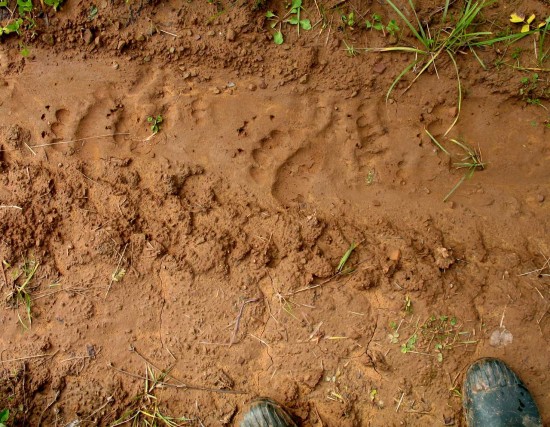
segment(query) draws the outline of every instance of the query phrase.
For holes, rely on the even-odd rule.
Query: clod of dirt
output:
[[[435,262],[438,268],[445,270],[449,268],[455,261],[454,257],[453,257],[449,253],[447,249],[443,247],[442,247],[435,249]]]
[[[512,343],[513,339],[512,333],[504,328],[498,328],[492,332],[489,342],[490,345],[494,347],[500,347],[498,348],[504,347]]]
[[[226,36],[226,40],[230,41],[231,42],[235,41],[236,37],[236,33],[233,29],[229,28],[227,31]]]
[[[83,35],[83,39],[86,44],[91,44],[93,40],[93,34],[91,30],[90,29],[86,29]]]

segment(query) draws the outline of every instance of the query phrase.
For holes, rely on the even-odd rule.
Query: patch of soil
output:
[[[189,419],[189,425],[233,425],[254,396],[269,396],[285,405],[304,426],[415,425],[464,425],[460,394],[463,375],[469,364],[483,356],[501,357],[524,379],[539,405],[545,425],[550,423],[548,360],[550,319],[548,216],[550,212],[548,111],[528,101],[548,99],[548,74],[540,70],[533,86],[533,70],[514,70],[511,52],[495,47],[476,50],[485,70],[469,51],[457,54],[464,97],[459,121],[448,135],[475,146],[487,165],[442,202],[464,172],[430,142],[426,129],[441,140],[457,113],[456,76],[451,61],[445,57],[406,90],[414,77],[406,76],[386,103],[386,90],[410,59],[408,55],[370,52],[348,57],[346,47],[387,46],[396,41],[378,32],[340,24],[342,14],[353,12],[363,20],[376,13],[389,20],[396,12],[375,2],[303,3],[315,29],[309,32],[283,26],[285,44],[275,46],[264,8],[284,16],[284,3],[104,2],[92,14],[89,3],[68,0],[59,12],[38,16],[35,31],[24,36],[31,55],[22,58],[18,38],[6,38],[0,49],[0,220],[0,284],[5,308],[0,311],[0,408],[10,407],[12,425],[64,425],[74,421],[105,426],[155,411]],[[516,10],[504,2],[495,3],[484,17],[498,29],[509,27],[508,15],[518,9],[544,17],[546,1],[523,1]],[[510,46],[525,68],[534,68],[531,38]],[[419,17],[428,23],[439,12],[436,1],[418,3]],[[153,136],[147,117],[163,116],[159,132]],[[347,249],[357,244],[339,274],[337,268]]]

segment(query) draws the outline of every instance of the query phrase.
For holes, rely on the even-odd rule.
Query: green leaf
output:
[[[294,16],[290,18],[285,22],[287,22],[292,25],[297,25],[299,24],[299,20],[297,16]]]
[[[281,31],[278,31],[274,33],[273,40],[275,44],[280,45],[284,42],[284,40],[283,35]]]
[[[4,423],[4,422],[8,421],[9,415],[9,408],[8,410],[7,408],[0,411],[0,422]]]
[[[366,20],[365,23],[366,28],[369,29],[373,27],[372,23],[368,20]]]
[[[265,15],[268,19],[276,17],[276,16],[273,12],[268,10],[266,13],[266,15]]]
[[[307,30],[311,30],[312,26],[311,27],[311,23],[309,19],[304,19],[300,21],[300,25],[302,29]]]
[[[382,31],[384,27],[383,24],[379,23],[380,22],[375,22],[373,26],[374,29],[378,31]]]
[[[32,11],[33,7],[33,5],[32,0],[17,0],[18,10],[20,15],[24,15],[24,14]]]
[[[297,9],[301,8],[302,4],[302,0],[293,0],[291,5],[292,9]]]
[[[7,7],[7,0],[2,0],[4,1],[0,1],[0,7]]]

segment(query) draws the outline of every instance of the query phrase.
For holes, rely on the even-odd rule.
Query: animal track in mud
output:
[[[307,195],[312,187],[314,178],[321,168],[325,157],[322,149],[312,147],[311,143],[309,143],[299,149],[279,167],[273,187],[272,192],[275,198],[284,203],[296,202],[301,203],[307,201]]]
[[[288,147],[290,142],[295,141],[296,134],[291,131],[287,132],[283,132],[276,130],[272,130],[268,135],[259,140],[260,146],[252,151],[252,156],[255,163],[250,167],[249,172],[253,179],[259,184],[271,187],[278,167],[282,163],[288,158],[289,150],[292,152],[292,147]]]
[[[197,98],[191,102],[191,114],[196,124],[200,124],[205,117],[206,117],[207,113],[206,113],[208,106],[201,98]]]
[[[55,116],[56,120],[51,127],[52,131],[57,139],[67,139],[66,130],[66,125],[68,121],[71,113],[67,110],[62,108],[55,111]]]
[[[269,182],[272,195],[283,204],[295,202],[301,203],[307,200],[307,196],[317,181],[316,176],[323,166],[326,155],[331,149],[331,143],[334,137],[334,127],[338,125],[334,122],[332,106],[327,106],[318,100],[315,108],[309,108],[304,111],[304,122],[317,124],[313,130],[305,130],[298,132],[290,132],[288,136],[289,146],[286,151],[272,151],[273,142],[277,140],[278,131],[273,131],[267,140],[262,140],[261,149],[253,152],[254,159],[264,170],[268,164],[271,169],[274,165],[276,170],[270,171]],[[259,169],[251,170],[252,175],[256,174],[256,179],[260,177]]]

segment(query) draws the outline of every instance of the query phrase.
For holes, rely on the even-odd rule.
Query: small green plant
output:
[[[356,23],[355,17],[355,13],[353,12],[348,13],[350,14],[342,14],[341,16],[341,20],[343,24],[344,27],[347,27],[346,26],[353,29]]]
[[[414,351],[418,336],[415,332],[413,335],[409,337],[407,341],[401,345],[401,353],[405,354]]]
[[[462,330],[462,326],[456,317],[445,315],[432,315],[421,324],[417,323],[413,325],[414,329],[411,335],[404,341],[400,345],[400,350],[403,354],[414,353],[431,356],[441,363],[444,358],[444,352],[452,350],[454,347],[467,345],[476,343],[477,341],[471,339],[472,332]],[[394,321],[389,324],[392,331],[388,336],[392,344],[399,344],[399,329],[403,321],[397,327]]]
[[[345,49],[345,50],[348,56],[353,57],[357,56],[359,53],[357,49],[352,45],[348,44],[344,39]]]
[[[152,367],[146,364],[144,383],[144,391],[136,396],[134,398],[130,408],[126,410],[122,416],[111,425],[111,427],[121,426],[128,423],[133,427],[158,427],[162,426],[167,427],[178,427],[191,422],[192,419],[185,417],[175,417],[166,415],[159,407],[158,400],[154,393],[157,388],[162,388],[169,373],[164,371],[157,375]]]
[[[20,268],[19,270],[14,270],[12,274],[13,276],[13,288],[7,299],[11,306],[17,311],[18,319],[23,328],[26,330],[30,329],[32,324],[32,315],[31,282],[38,268],[39,263],[33,260],[26,260]],[[5,267],[9,268],[12,266],[5,261],[2,261]],[[24,315],[22,316],[19,309],[22,306],[24,310]]]
[[[6,424],[9,418],[9,409],[5,408],[7,409],[4,409],[0,410],[0,427],[7,427],[7,425]]]
[[[58,10],[63,1],[64,0],[44,0],[44,3],[49,6],[53,8],[56,12]]]
[[[373,29],[379,31],[384,31],[384,26],[382,22],[382,17],[375,13],[371,16],[371,20],[367,19],[366,18],[365,25],[367,29]]]
[[[462,150],[462,155],[452,164],[458,169],[466,169],[466,172],[458,182],[445,197],[442,201],[446,202],[464,181],[472,178],[476,170],[485,170],[486,164],[482,158],[481,151],[471,147],[468,145],[455,139],[450,139],[450,141]],[[455,158],[426,128],[425,131],[432,142],[441,150],[451,158]]]
[[[17,0],[17,4],[19,15],[22,16],[26,15],[28,13],[32,12],[33,9],[33,5],[32,0]]]
[[[389,326],[390,326],[391,331],[388,335],[389,341],[393,344],[397,344],[399,340],[400,335],[399,333],[399,329],[400,325],[397,325],[396,321],[391,321]]]
[[[309,19],[302,19],[301,14],[303,10],[302,0],[292,0],[292,1],[286,14],[281,18],[272,11],[268,10],[265,16],[270,22],[270,27],[275,30],[273,37],[274,42],[279,45],[284,42],[284,37],[282,31],[282,27],[283,23],[296,26],[298,34],[300,33],[300,29],[307,30],[311,30],[312,26]]]
[[[149,116],[148,115],[147,120],[151,125],[150,129],[153,133],[153,135],[157,134],[161,129],[161,125],[163,122],[163,118],[160,114],[155,117],[156,116]]]
[[[0,36],[5,35],[7,35],[11,33],[15,33],[20,34],[20,29],[24,21],[20,18],[13,21],[5,26],[4,27],[0,26]]]
[[[383,25],[383,21],[381,16],[375,13],[371,17],[371,19],[366,19],[365,23],[365,27],[372,30],[381,31],[386,36],[386,32],[392,36],[396,36],[400,29],[395,20],[390,20],[387,25]]]
[[[476,47],[493,45],[498,42],[512,42],[531,34],[538,33],[539,29],[534,30],[523,33],[511,34],[496,38],[491,31],[479,31],[476,27],[476,23],[483,9],[493,3],[489,0],[466,0],[452,23],[447,20],[451,0],[446,0],[441,10],[441,18],[440,23],[429,28],[418,17],[413,1],[408,1],[414,20],[408,19],[405,13],[391,0],[385,0],[398,15],[411,32],[419,47],[399,46],[376,48],[365,48],[366,51],[379,52],[403,52],[413,54],[416,58],[410,63],[397,75],[386,94],[387,101],[399,82],[409,73],[415,71],[416,75],[404,90],[408,90],[425,71],[432,66],[435,67],[436,60],[444,55],[448,56],[456,73],[458,90],[457,107],[457,114],[445,134],[446,136],[457,122],[460,114],[462,102],[462,89],[456,57],[457,53],[467,50],[471,51],[484,69],[485,66],[475,51]],[[381,18],[377,17],[371,23],[371,27],[375,29],[382,27]]]
[[[519,94],[521,97],[521,99],[530,105],[536,105],[548,110],[541,102],[540,95],[544,96],[546,94],[544,90],[539,90],[539,73],[534,73],[529,77],[524,77],[520,80],[521,86],[519,90]]]

